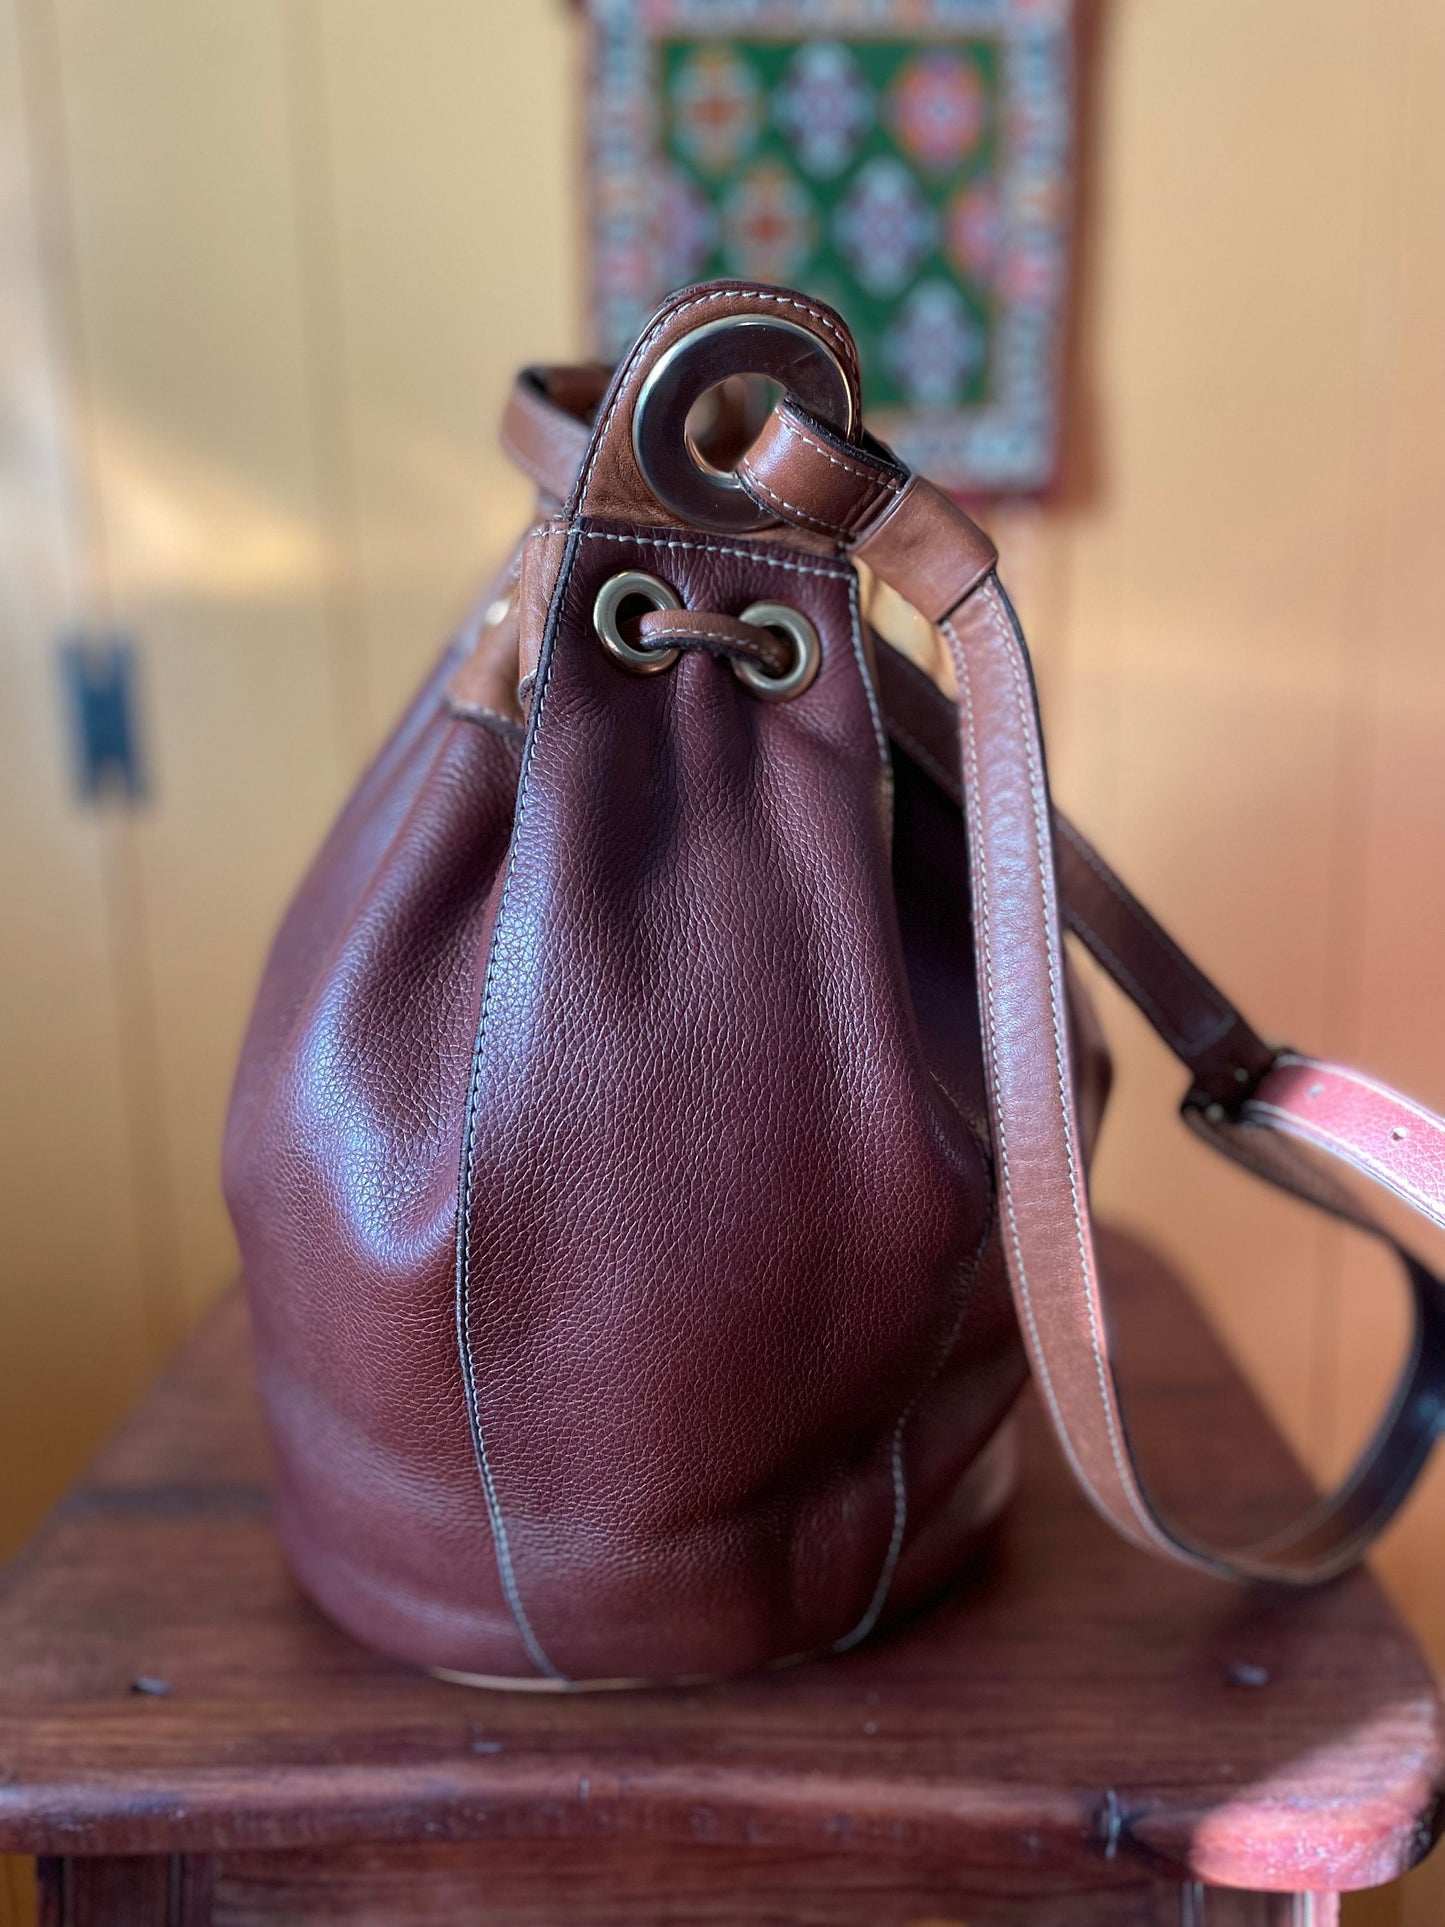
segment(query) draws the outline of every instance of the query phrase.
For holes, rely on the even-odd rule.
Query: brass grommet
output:
[[[678,595],[668,584],[647,572],[624,571],[609,579],[598,592],[593,609],[593,623],[600,641],[609,654],[631,673],[649,675],[665,671],[677,661],[681,652],[678,647],[640,648],[627,642],[621,635],[618,620],[623,605],[634,598],[644,600],[654,610],[680,610],[683,605]]]
[[[813,415],[846,438],[854,427],[853,392],[840,359],[817,333],[781,316],[748,313],[725,316],[693,329],[659,357],[643,382],[633,415],[632,440],[639,469],[649,489],[661,504],[695,527],[740,534],[770,526],[779,518],[755,504],[734,473],[719,471],[705,460],[687,432],[687,414],[703,393],[729,377],[749,373],[771,378]]]
[[[761,700],[778,703],[794,698],[808,688],[816,676],[821,663],[821,645],[817,630],[809,619],[788,605],[760,600],[742,611],[741,621],[782,634],[794,645],[795,657],[792,666],[780,675],[772,675],[761,664],[736,657],[730,658],[734,672],[749,690]]]

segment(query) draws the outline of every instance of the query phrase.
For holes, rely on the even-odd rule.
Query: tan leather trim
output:
[[[842,365],[856,414],[860,408],[857,357],[851,338],[833,311],[792,291],[729,281],[682,290],[667,301],[619,369],[600,412],[591,447],[569,501],[569,514],[638,522],[656,526],[685,526],[660,505],[640,475],[632,445],[632,417],[648,372],[672,345],[703,323],[734,315],[775,311],[816,333]]]
[[[516,666],[519,634],[515,598],[521,551],[520,544],[490,583],[469,617],[458,642],[458,658],[447,682],[446,701],[456,713],[474,715],[478,721],[492,719],[509,724],[521,720],[516,697]]]
[[[523,545],[517,597],[519,620],[518,689],[524,703],[535,677],[551,605],[567,548],[568,532],[564,526],[549,523],[534,531]]]
[[[571,492],[591,438],[588,421],[606,391],[611,372],[600,364],[581,365],[523,370],[514,382],[505,406],[500,434],[503,449],[550,501],[559,505]]]
[[[997,552],[990,538],[940,491],[923,478],[912,477],[904,490],[855,542],[852,554],[898,591],[929,621],[938,625],[977,589],[997,564]]]
[[[861,527],[873,520],[900,494],[908,481],[904,472],[835,437],[785,399],[777,407],[738,466],[737,474],[760,507],[834,537]]]
[[[970,850],[977,977],[1008,1265],[1026,1345],[1062,1446],[1093,1503],[1127,1539],[1185,1563],[1226,1576],[1312,1584],[1353,1564],[1397,1508],[1429,1455],[1445,1404],[1445,1287],[1398,1245],[1414,1292],[1415,1343],[1380,1429],[1343,1485],[1270,1541],[1223,1555],[1198,1545],[1169,1527],[1148,1499],[1130,1451],[1110,1360],[1084,1173],[1063,950],[1059,862],[1071,924],[1197,1078],[1184,1115],[1202,1137],[1258,1175],[1382,1238],[1385,1232],[1361,1201],[1311,1161],[1310,1151],[1327,1151],[1445,1225],[1445,1122],[1358,1072],[1271,1050],[1110,871],[1081,835],[1052,812],[1025,644],[994,573],[994,545],[949,499],[918,477],[905,481],[883,453],[841,444],[784,404],[738,469],[745,485],[814,544],[839,543],[943,631],[961,692],[956,718]],[[927,765],[953,788],[946,751],[926,749]]]

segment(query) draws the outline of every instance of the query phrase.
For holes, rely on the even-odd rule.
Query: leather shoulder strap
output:
[[[1061,866],[1081,907],[1073,919],[1085,940],[1195,1074],[1185,1116],[1213,1144],[1260,1175],[1384,1238],[1387,1234],[1348,1188],[1321,1172],[1300,1147],[1326,1151],[1393,1190],[1438,1224],[1445,1224],[1445,1123],[1368,1078],[1267,1047],[1068,826],[1056,835],[1028,653],[986,537],[946,497],[878,452],[843,443],[785,401],[738,470],[762,507],[833,527],[844,546],[941,628],[959,681],[958,757],[969,842],[974,938],[1004,1243],[1018,1313],[1041,1393],[1083,1490],[1127,1539],[1187,1564],[1230,1576],[1305,1584],[1327,1578],[1355,1561],[1398,1506],[1427,1457],[1445,1410],[1445,1287],[1398,1245],[1412,1288],[1417,1325],[1410,1360],[1377,1434],[1340,1490],[1270,1542],[1221,1552],[1201,1545],[1166,1521],[1148,1496],[1130,1449],[1109,1352],[1073,1091],[1059,884]]]
[[[598,364],[524,368],[514,382],[504,409],[500,432],[502,447],[514,464],[532,480],[548,510],[568,498],[590,442],[590,420],[608,387],[612,371]]]

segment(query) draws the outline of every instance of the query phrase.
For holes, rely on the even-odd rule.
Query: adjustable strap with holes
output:
[[[1424,1464],[1445,1412],[1445,1287],[1301,1148],[1330,1153],[1445,1227],[1445,1122],[1361,1074],[1267,1047],[1051,806],[1027,648],[996,573],[993,545],[949,499],[878,452],[843,443],[784,400],[737,472],[760,505],[787,501],[811,529],[826,520],[846,547],[942,631],[956,671],[958,748],[968,839],[977,974],[1005,1250],[1019,1317],[1042,1396],[1079,1480],[1101,1513],[1133,1542],[1193,1566],[1241,1578],[1313,1584],[1352,1564],[1393,1514]],[[1379,1429],[1343,1487],[1269,1542],[1218,1553],[1179,1533],[1152,1505],[1131,1454],[1108,1349],[1074,1098],[1062,955],[1064,916],[1194,1075],[1184,1115],[1207,1140],[1257,1174],[1392,1244],[1411,1282],[1416,1323],[1409,1361]]]

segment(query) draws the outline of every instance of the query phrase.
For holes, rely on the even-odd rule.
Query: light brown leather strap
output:
[[[500,432],[502,447],[514,463],[533,481],[545,503],[551,507],[567,499],[590,443],[590,418],[606,391],[612,372],[600,364],[530,368],[522,370],[514,382],[505,407]]]
[[[1410,1360],[1380,1430],[1341,1489],[1267,1544],[1216,1553],[1173,1527],[1150,1501],[1129,1447],[1108,1347],[1074,1097],[1054,828],[1028,653],[981,532],[942,495],[892,465],[885,451],[844,445],[785,401],[738,470],[746,485],[765,480],[759,501],[787,500],[800,520],[815,530],[827,511],[853,554],[940,626],[957,672],[959,753],[969,845],[974,941],[1005,1251],[1022,1329],[1043,1399],[1081,1484],[1101,1512],[1131,1541],[1190,1565],[1236,1577],[1313,1584],[1354,1562],[1399,1504],[1427,1456],[1445,1411],[1445,1288],[1402,1250],[1414,1294],[1417,1327]],[[1122,913],[1125,941],[1102,944],[1127,978],[1137,975],[1119,949],[1162,967],[1167,986],[1151,1012],[1200,1079],[1185,1106],[1199,1129],[1246,1166],[1383,1237],[1385,1233],[1347,1191],[1322,1177],[1295,1149],[1295,1138],[1346,1157],[1440,1220],[1445,1216],[1445,1170],[1435,1164],[1445,1125],[1376,1084],[1269,1051],[1098,863],[1081,839],[1066,834],[1080,869]],[[1398,1131],[1408,1109],[1425,1146],[1406,1162],[1379,1141],[1381,1130]]]

